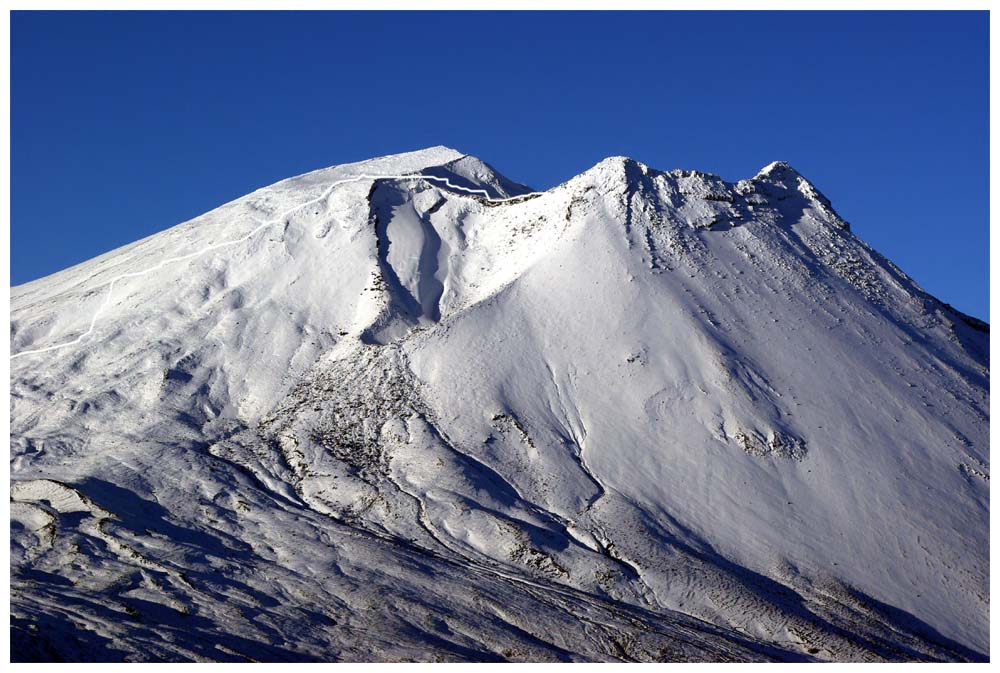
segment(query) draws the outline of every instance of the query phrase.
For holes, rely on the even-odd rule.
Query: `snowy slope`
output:
[[[984,659],[988,652],[988,327],[938,302],[855,236],[816,187],[782,162],[736,184],[693,171],[658,172],[628,158],[612,158],[540,195],[453,149],[435,148],[316,171],[264,188],[194,220],[11,292],[12,644],[18,658],[345,660],[517,660]]]

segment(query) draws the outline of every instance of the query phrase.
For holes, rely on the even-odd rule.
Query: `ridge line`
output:
[[[484,199],[490,202],[499,203],[517,200],[542,194],[542,192],[531,192],[512,197],[494,198],[484,189],[462,187],[451,182],[449,178],[418,173],[378,175],[362,174],[338,180],[327,186],[319,196],[289,209],[278,216],[262,223],[250,232],[239,238],[210,245],[194,252],[162,260],[156,264],[144,270],[125,273],[116,276],[107,283],[107,293],[103,302],[94,313],[87,330],[72,340],[43,348],[25,350],[10,355],[9,360],[28,355],[48,352],[77,344],[92,333],[100,316],[110,304],[115,285],[120,280],[144,276],[171,263],[197,257],[213,250],[237,244],[248,240],[265,229],[286,219],[297,211],[324,200],[329,197],[333,190],[339,185],[367,180],[393,179],[398,180],[425,180],[443,183],[453,190],[462,191],[472,194],[481,194]]]

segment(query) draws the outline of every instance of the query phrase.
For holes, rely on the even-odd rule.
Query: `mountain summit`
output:
[[[182,660],[985,660],[989,647],[988,326],[936,300],[854,235],[820,190],[782,161],[734,184],[698,171],[662,171],[616,156],[541,194],[510,180],[477,158],[439,147],[323,169],[263,188],[183,224],[11,291],[11,648],[15,659]]]

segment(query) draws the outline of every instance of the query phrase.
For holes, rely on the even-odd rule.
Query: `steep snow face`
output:
[[[541,195],[504,177],[480,160],[443,147],[325,169],[278,183],[148,239],[13,290],[11,360],[12,642],[16,658],[566,660],[983,659],[988,651],[988,327],[935,300],[855,236],[815,186],[781,161],[736,184],[694,171],[658,172],[628,158],[614,157]]]
[[[199,398],[198,413],[252,418],[275,403],[295,378],[355,325],[368,326],[375,299],[371,287],[378,270],[367,195],[376,181],[358,176],[416,174],[433,167],[432,174],[508,197],[504,187],[514,185],[490,174],[486,165],[444,147],[330,168],[280,182],[167,231],[55,275],[12,290],[12,353],[51,347],[83,335],[84,348],[71,347],[45,352],[46,377],[70,370],[111,381],[132,380],[147,404],[160,388],[157,378],[182,383]],[[86,334],[95,313],[94,334]],[[109,299],[108,284],[116,281]]]

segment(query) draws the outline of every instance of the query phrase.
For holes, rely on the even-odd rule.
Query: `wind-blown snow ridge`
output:
[[[23,356],[48,352],[77,344],[92,333],[99,317],[110,303],[116,283],[121,280],[143,276],[172,263],[198,257],[210,251],[238,244],[251,238],[265,229],[284,220],[298,211],[328,198],[334,188],[340,185],[367,180],[395,179],[400,180],[424,180],[442,183],[451,189],[473,194],[481,194],[484,199],[493,203],[513,201],[540,195],[542,192],[530,192],[512,197],[494,198],[484,189],[470,188],[455,184],[445,177],[421,174],[385,174],[381,175],[361,174],[335,181],[326,188],[321,195],[311,200],[295,206],[276,217],[263,223],[242,237],[208,246],[192,253],[165,259],[143,271],[124,273],[110,280],[105,299],[92,316],[88,329],[73,340],[43,348],[26,350],[10,355],[10,361]]]

